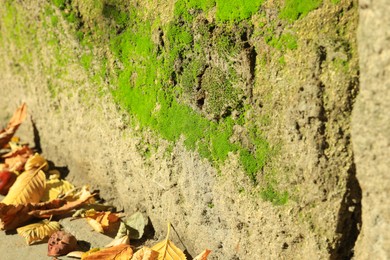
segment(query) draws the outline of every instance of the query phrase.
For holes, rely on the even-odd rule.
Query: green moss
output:
[[[217,8],[216,17],[218,20],[223,22],[230,21],[234,21],[236,22],[244,20],[250,17],[259,10],[260,7],[264,0],[250,0],[252,1],[244,0],[216,0],[216,4]]]
[[[330,1],[334,4],[339,4],[340,2],[340,0],[332,0]]]
[[[68,1],[69,0],[52,0],[53,4],[57,7],[61,9],[64,9]]]
[[[93,55],[89,54],[83,54],[80,59],[80,62],[83,67],[87,70],[90,69],[93,58]]]
[[[272,202],[275,205],[283,205],[287,203],[289,198],[289,195],[287,191],[281,192],[276,190],[272,184],[269,184],[266,188],[262,190],[260,194],[261,196],[264,200]]]
[[[285,4],[283,8],[281,10],[279,16],[280,18],[285,19],[290,21],[294,21],[305,16],[311,11],[316,9],[321,5],[323,1],[321,0],[285,0]]]
[[[297,44],[297,40],[296,36],[290,33],[285,33],[278,37],[274,36],[272,31],[270,32],[269,32],[265,38],[264,38],[267,44],[279,50],[285,51],[284,50],[288,49],[292,50],[297,49],[298,45]]]

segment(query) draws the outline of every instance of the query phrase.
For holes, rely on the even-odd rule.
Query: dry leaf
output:
[[[33,217],[28,214],[29,208],[30,207],[23,205],[8,205],[1,203],[0,204],[0,229],[3,230],[11,230],[21,226],[22,225],[32,218]]]
[[[50,217],[54,215],[60,215],[65,214],[85,204],[88,200],[88,198],[83,199],[85,200],[80,200],[69,202],[63,199],[52,200],[52,201],[41,203],[31,203],[16,205],[8,205],[0,202],[0,230],[11,230],[21,226],[33,217],[46,218]]]
[[[10,189],[7,195],[3,200],[2,203],[7,204],[12,204],[16,205],[18,204],[35,203],[39,202],[44,192],[46,179],[44,172],[39,169],[30,170],[23,173],[17,178],[15,182]]]
[[[159,255],[159,253],[147,247],[144,247],[139,250],[132,256],[131,260],[157,260]]]
[[[82,255],[82,260],[95,260],[110,259],[115,260],[126,260],[131,259],[132,255],[133,255],[133,251],[129,245],[120,245],[112,247],[104,249],[103,249],[94,253],[92,253],[86,256]]]
[[[94,230],[98,232],[103,233],[109,229],[113,224],[118,222],[120,218],[119,218],[118,214],[110,212],[111,211],[102,212],[96,211],[93,209],[91,209],[84,212],[83,216],[87,218],[87,222],[94,228]]]
[[[109,248],[108,247],[118,246],[117,245],[125,244],[129,245],[130,243],[129,238],[128,236],[125,236],[121,237],[122,238],[112,240],[110,243],[103,247]]]
[[[77,247],[77,239],[71,234],[64,231],[57,231],[52,234],[49,239],[48,244],[48,256],[59,256],[67,254],[72,251],[74,251]]]
[[[211,250],[207,249],[205,249],[202,253],[195,257],[193,260],[207,260],[208,255],[211,253]]]
[[[69,191],[73,191],[75,188],[71,183],[65,180],[61,180],[57,178],[50,178],[52,179],[46,181],[46,188],[43,195],[41,199],[43,201],[48,201],[56,199],[63,195],[67,194]]]
[[[37,153],[36,152],[33,156],[28,159],[25,165],[25,171],[27,171],[35,169],[42,169],[43,171],[47,171],[48,169],[48,164],[45,158],[44,158]]]
[[[24,237],[28,245],[29,245],[34,242],[43,240],[46,238],[50,237],[53,233],[57,231],[61,228],[59,223],[54,221],[44,220],[43,221],[25,226],[17,229],[17,233]]]
[[[58,199],[47,202],[32,205],[36,207],[28,212],[29,215],[41,218],[45,218],[49,217],[53,215],[60,215],[65,214],[87,203],[88,203],[89,199],[93,197],[96,194],[90,194],[90,197],[85,197],[85,198],[70,202],[64,199]]]
[[[168,223],[168,231],[167,236],[165,240],[158,243],[151,248],[153,250],[158,252],[159,253],[158,260],[186,260],[186,256],[184,254],[180,249],[175,246],[173,242],[169,240],[170,230],[170,223]]]
[[[15,112],[11,119],[10,120],[6,128],[0,131],[0,148],[4,147],[11,139],[14,134],[20,125],[25,119],[27,115],[27,107],[25,103],[23,103]]]
[[[122,222],[121,223],[117,233],[116,238],[119,238],[125,236],[129,236],[131,240],[132,239],[140,239],[143,235],[145,226],[147,225],[148,221],[140,212],[136,212],[127,219]]]
[[[81,251],[74,251],[69,253],[65,256],[72,258],[77,258],[81,259],[83,254],[85,253]]]
[[[87,222],[95,231],[100,233],[104,233],[104,230],[101,224],[96,220],[92,218],[86,218]]]
[[[19,172],[23,170],[26,163],[29,158],[33,155],[33,151],[26,145],[19,147],[15,150],[3,155],[2,157],[5,158],[5,163],[10,171],[17,171]]]

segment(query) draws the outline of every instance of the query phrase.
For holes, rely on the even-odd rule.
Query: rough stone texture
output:
[[[357,17],[355,1],[342,1],[339,6],[328,1],[319,9],[314,11],[288,28],[296,31],[298,36],[297,50],[280,51],[266,44],[262,37],[255,36],[249,40],[257,52],[252,109],[248,117],[269,116],[269,123],[256,122],[256,127],[263,131],[272,144],[280,144],[281,150],[277,158],[266,166],[258,177],[260,184],[270,178],[282,188],[289,191],[290,197],[287,205],[277,206],[261,198],[259,188],[253,186],[238,163],[237,154],[231,153],[219,171],[209,161],[186,149],[182,140],[172,144],[148,130],[140,129],[114,102],[107,89],[115,88],[115,81],[105,81],[98,86],[90,79],[99,69],[98,60],[88,71],[81,66],[79,60],[85,50],[74,37],[71,29],[58,11],[58,25],[50,28],[50,18],[41,14],[48,1],[41,1],[21,3],[13,2],[18,16],[10,20],[5,9],[0,6],[1,27],[0,70],[0,119],[3,123],[23,100],[27,104],[32,120],[23,125],[18,134],[42,149],[43,155],[58,166],[69,167],[67,179],[77,185],[88,183],[101,190],[101,196],[130,214],[137,210],[148,214],[155,231],[155,240],[165,238],[167,220],[172,223],[176,232],[171,232],[173,241],[193,256],[208,247],[213,251],[210,259],[320,259],[349,257],[358,232],[360,198],[355,184],[352,148],[350,142],[350,115],[357,88],[357,63],[355,33]],[[270,23],[277,18],[275,1],[268,1],[266,16]],[[236,126],[237,135],[231,138],[245,138],[245,129]],[[97,57],[108,50],[97,46],[93,51]],[[14,33],[13,21],[23,21]],[[25,27],[37,30],[31,38]],[[99,86],[107,95],[100,96],[97,92]],[[109,60],[109,67],[115,66],[116,60]],[[51,37],[59,46],[46,41]],[[269,62],[262,66],[263,58]]]
[[[360,65],[361,70],[360,77],[361,89],[357,99],[353,113],[353,143],[358,179],[362,189],[362,229],[355,250],[356,259],[390,259],[390,205],[388,201],[390,190],[390,113],[390,18],[389,14],[390,10],[389,2],[385,0],[374,1],[362,0],[360,4],[360,19],[358,37]]]

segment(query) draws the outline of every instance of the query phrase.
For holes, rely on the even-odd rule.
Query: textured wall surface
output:
[[[355,248],[356,259],[390,259],[390,204],[388,200],[390,193],[390,93],[390,20],[390,8],[389,2],[385,0],[373,1],[361,0],[360,4],[360,18],[358,36],[358,44],[360,64],[360,81],[361,87],[353,113],[352,136],[358,178],[362,191],[362,230]]]

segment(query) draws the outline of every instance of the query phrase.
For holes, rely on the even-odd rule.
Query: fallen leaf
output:
[[[83,254],[86,252],[78,251],[74,251],[69,253],[65,256],[72,258],[77,258],[81,259]]]
[[[118,215],[118,214],[108,211],[102,212],[93,210],[95,209],[91,209],[86,211],[85,211],[82,216],[86,218],[88,223],[93,227],[95,231],[102,233],[109,230],[113,225],[115,223],[117,223],[120,219]]]
[[[77,247],[77,239],[71,234],[64,231],[57,231],[52,234],[49,239],[48,244],[48,256],[59,256],[67,254],[72,251],[74,251]]]
[[[96,252],[90,254],[86,256],[82,255],[82,260],[100,260],[104,259],[121,260],[126,260],[131,259],[132,255],[133,255],[133,251],[129,245],[119,245],[117,246],[116,246],[100,250]]]
[[[88,200],[88,197],[83,200],[79,200],[70,202],[66,200],[62,199],[53,200],[48,202],[38,203],[31,203],[23,204],[16,205],[0,203],[0,230],[11,230],[21,226],[33,217],[43,218],[47,218],[56,215],[60,215],[65,214],[85,204]]]
[[[48,201],[53,200],[59,198],[64,195],[68,192],[74,190],[75,188],[71,183],[65,180],[61,180],[58,178],[52,178],[48,180],[46,180],[46,187],[43,195],[41,199],[43,201]]]
[[[121,222],[118,232],[115,238],[119,238],[125,236],[129,236],[131,240],[132,239],[140,239],[143,235],[145,226],[146,226],[148,222],[146,218],[140,212],[136,212],[127,219]]]
[[[3,200],[2,203],[7,204],[12,204],[16,205],[18,204],[35,203],[39,202],[44,192],[46,179],[44,172],[39,169],[33,169],[26,171],[19,176],[18,177],[15,182],[10,189],[7,195]]]
[[[70,202],[64,199],[59,199],[53,200],[48,202],[35,204],[35,209],[33,209],[28,213],[29,215],[41,218],[45,218],[49,217],[53,215],[60,215],[65,214],[76,208],[80,207],[85,204],[88,203],[89,199],[93,197],[96,194],[90,194],[90,196],[88,197],[74,201],[70,201]],[[40,204],[41,208],[38,208]]]
[[[36,152],[33,156],[28,159],[25,165],[25,171],[27,171],[35,169],[42,169],[43,171],[47,171],[48,169],[48,164],[45,158],[44,158],[37,153]]]
[[[104,230],[101,224],[96,220],[92,218],[86,218],[87,222],[95,231],[100,233],[104,233]]]
[[[33,155],[33,151],[26,145],[19,147],[15,150],[3,155],[2,157],[5,158],[5,163],[10,171],[18,172],[23,171],[25,165],[28,159]]]
[[[34,242],[43,240],[46,238],[50,237],[53,233],[57,231],[61,228],[59,223],[54,221],[44,220],[43,221],[18,228],[17,233],[24,237],[28,245],[29,245]]]
[[[30,207],[23,205],[7,205],[3,203],[0,203],[0,229],[3,230],[12,230],[23,225],[24,224],[29,220],[33,217],[28,214],[29,208]]]
[[[159,253],[158,260],[186,260],[186,256],[184,254],[180,249],[175,246],[173,242],[169,240],[170,230],[170,223],[168,223],[168,230],[166,239],[158,243],[151,248],[153,250]]]
[[[211,253],[211,250],[207,249],[205,249],[202,253],[195,257],[193,260],[207,260],[208,255]]]
[[[110,243],[103,247],[105,247],[106,248],[115,246],[123,244],[127,244],[128,245],[130,244],[129,237],[127,236],[123,236],[123,237],[116,239],[112,240]]]
[[[144,247],[139,250],[132,256],[131,260],[157,260],[159,255],[159,253],[147,247]]]
[[[0,131],[0,148],[4,147],[11,139],[16,131],[20,125],[25,119],[27,115],[27,107],[25,103],[23,103],[15,112],[11,119],[10,120],[6,128]]]

